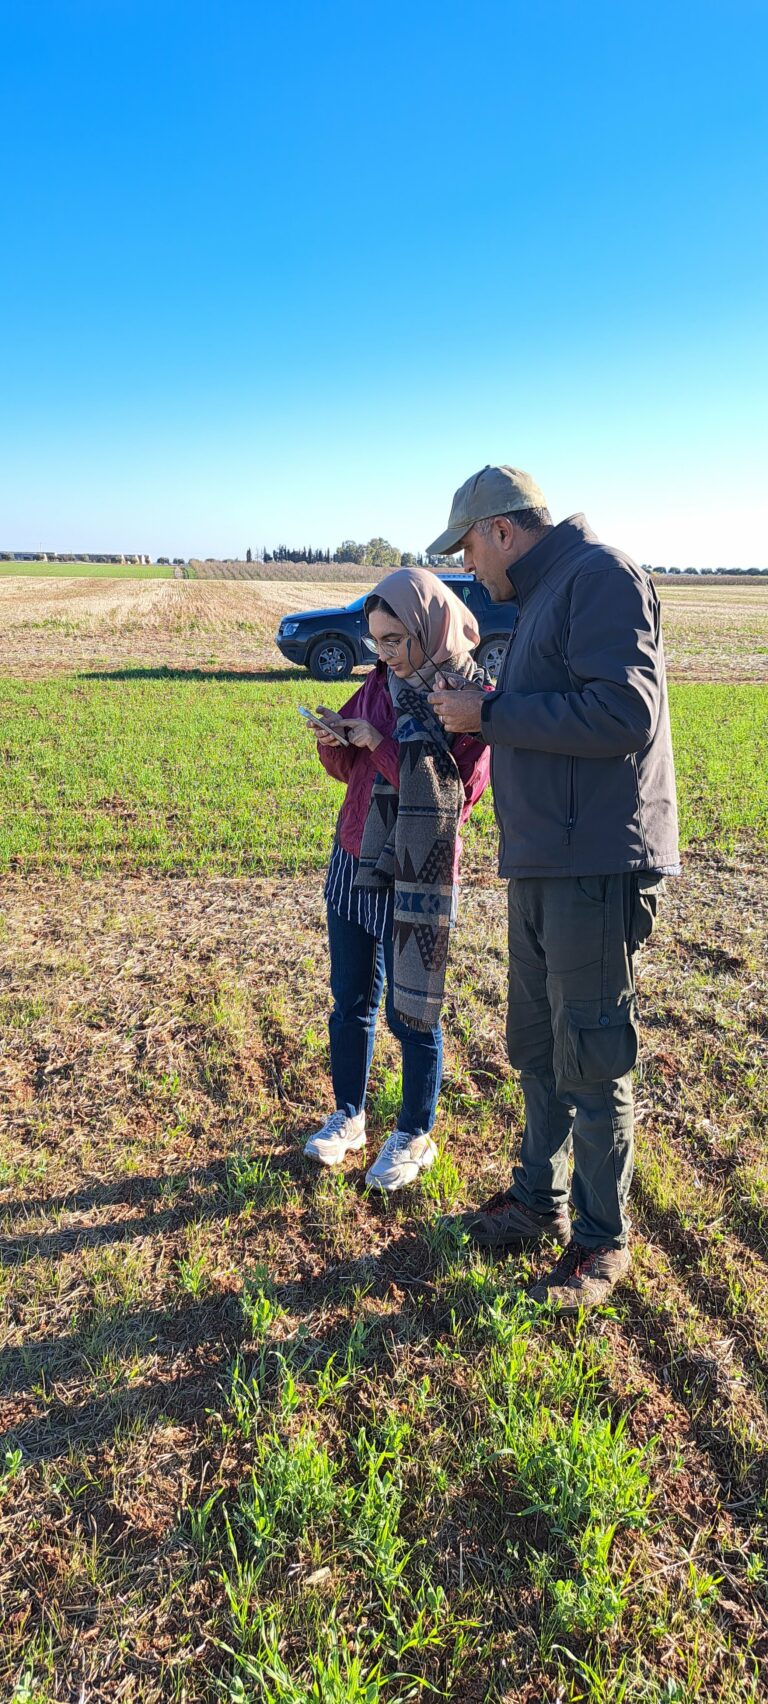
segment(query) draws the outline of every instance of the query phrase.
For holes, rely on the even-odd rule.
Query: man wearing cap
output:
[[[495,601],[517,600],[519,613],[494,692],[435,690],[430,700],[449,733],[481,733],[491,748],[491,775],[500,836],[499,873],[509,880],[508,1054],[521,1076],[526,1115],[519,1161],[510,1188],[457,1220],[475,1245],[495,1249],[523,1247],[555,1237],[565,1252],[531,1293],[566,1313],[603,1301],[629,1268],[627,1200],[633,1165],[633,1107],[630,1075],[638,1049],[633,955],[652,930],[661,878],[679,872],[675,788],[659,604],[651,577],[620,550],[601,544],[580,513],[553,526],[543,495],[529,475],[509,466],[487,466],[456,492],[447,529],[429,548],[430,555],[464,552],[464,562]],[[569,1216],[568,1160],[573,1151],[572,1220]]]

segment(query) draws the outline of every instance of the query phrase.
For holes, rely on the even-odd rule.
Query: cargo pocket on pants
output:
[[[560,1077],[566,1084],[590,1086],[623,1078],[633,1067],[637,1060],[639,1041],[634,994],[619,999],[564,1003]]]
[[[642,872],[634,874],[628,947],[631,956],[650,937],[655,923],[659,898],[663,885],[663,877],[651,872]]]

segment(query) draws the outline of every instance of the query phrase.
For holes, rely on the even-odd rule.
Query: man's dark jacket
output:
[[[508,571],[519,605],[519,619],[506,653],[496,689],[482,709],[482,733],[491,748],[491,776],[500,837],[500,874],[507,877],[600,875],[636,870],[673,870],[678,862],[676,798],[659,601],[651,577],[622,552],[600,543],[581,515],[574,515],[553,528]]]

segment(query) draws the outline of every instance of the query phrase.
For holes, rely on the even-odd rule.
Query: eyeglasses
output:
[[[366,640],[367,644],[383,656],[393,656],[398,652],[407,636],[405,634],[397,638],[377,640],[370,634]]]

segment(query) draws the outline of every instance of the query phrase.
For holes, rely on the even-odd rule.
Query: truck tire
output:
[[[355,663],[354,654],[349,644],[341,638],[330,638],[316,643],[309,654],[307,666],[313,679],[324,682],[347,679],[350,675]]]
[[[485,640],[478,648],[476,655],[479,666],[486,670],[491,679],[495,682],[499,673],[508,642],[509,635],[500,635]]]

